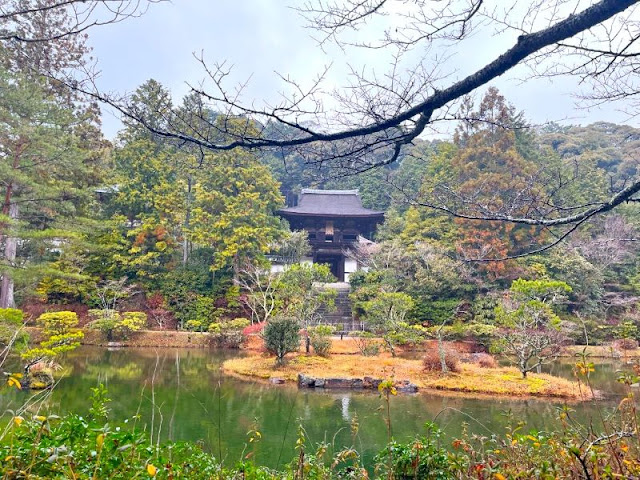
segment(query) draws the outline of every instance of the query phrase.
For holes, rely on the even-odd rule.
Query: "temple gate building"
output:
[[[330,190],[302,189],[296,205],[279,210],[278,214],[289,222],[291,230],[307,230],[312,251],[311,257],[305,260],[329,265],[332,274],[341,282],[348,282],[350,274],[357,271],[360,267],[354,259],[344,255],[360,241],[371,241],[377,227],[384,219],[384,212],[364,208],[357,190]]]

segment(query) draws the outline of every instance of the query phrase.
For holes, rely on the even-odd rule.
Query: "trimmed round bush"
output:
[[[78,326],[78,322],[77,313],[70,311],[57,311],[55,312],[50,312],[42,314],[38,317],[37,321],[42,327],[46,335],[63,335]]]
[[[300,343],[300,329],[297,319],[286,317],[277,317],[268,321],[264,329],[263,335],[265,346],[268,352],[276,356],[276,364],[280,365],[284,364],[286,354],[298,351]]]

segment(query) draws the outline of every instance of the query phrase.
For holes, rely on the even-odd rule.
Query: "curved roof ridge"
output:
[[[308,188],[301,188],[301,195],[308,194],[314,194],[337,195],[359,195],[359,189],[337,190],[328,190]]]
[[[300,215],[323,216],[358,217],[381,217],[385,213],[363,207],[361,198],[358,194],[358,190],[332,190],[302,189],[298,204],[296,206],[284,208],[278,211],[282,215]]]

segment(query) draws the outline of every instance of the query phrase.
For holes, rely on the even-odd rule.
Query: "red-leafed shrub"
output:
[[[172,330],[177,329],[177,322],[174,315],[167,307],[165,299],[160,293],[155,293],[148,296],[145,302],[145,306],[148,316],[150,327],[153,328]]]
[[[263,330],[266,324],[266,322],[259,322],[253,324],[246,327],[242,330],[243,335],[247,335],[259,333]]]

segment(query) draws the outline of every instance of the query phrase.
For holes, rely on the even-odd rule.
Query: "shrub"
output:
[[[18,331],[22,327],[24,319],[23,313],[20,309],[7,308],[5,309],[0,309],[0,347],[6,346],[13,341],[13,346],[21,348],[25,346],[28,341],[28,333]]]
[[[23,324],[24,316],[22,311],[18,309],[12,308],[0,308],[0,322],[12,324],[16,326],[20,326]]]
[[[43,328],[45,335],[49,336],[58,335],[63,335],[67,333],[78,325],[78,320],[76,312],[66,311],[60,311],[56,312],[52,312],[41,314],[37,321]]]
[[[478,353],[473,356],[474,363],[483,368],[497,368],[498,364],[493,356],[489,354],[485,353]]]
[[[255,323],[248,326],[243,329],[243,333],[244,335],[248,335],[257,333],[261,333],[263,331],[266,322],[257,322],[259,323]]]
[[[275,317],[268,321],[264,329],[263,334],[266,350],[276,356],[276,365],[283,365],[287,353],[298,351],[300,342],[299,324],[295,319],[287,317]]]
[[[207,331],[212,335],[212,339],[220,346],[228,348],[239,348],[246,338],[243,331],[251,322],[245,318],[235,318],[235,319],[222,322],[215,322],[210,324]]]
[[[354,342],[359,350],[363,356],[377,356],[380,351],[380,344],[375,338],[373,334],[369,332],[354,332],[351,334],[354,339]]]
[[[325,357],[328,356],[332,345],[331,335],[336,331],[334,327],[327,325],[318,325],[308,329],[311,345],[316,355]]]
[[[141,330],[147,323],[147,316],[144,312],[133,311],[129,312],[124,312],[122,315],[122,319],[120,323],[117,327],[118,333],[123,336],[127,336],[133,332]]]
[[[412,441],[405,444],[392,441],[379,453],[374,458],[376,466],[376,478],[418,479],[429,480],[437,480],[454,478],[453,470],[456,462],[452,462],[452,455],[442,447],[441,431],[436,425],[429,423],[425,424],[427,435],[417,437]]]
[[[130,334],[143,328],[147,322],[147,315],[143,312],[128,312],[120,313],[110,309],[91,309],[88,313],[93,320],[88,324],[89,328],[101,331],[105,336],[108,341],[116,339],[126,339]]]
[[[23,386],[28,386],[31,381],[30,374],[31,367],[40,362],[47,361],[51,361],[60,354],[73,350],[80,345],[80,341],[84,336],[83,332],[76,328],[78,321],[76,313],[68,311],[44,313],[38,318],[38,322],[43,328],[43,332],[46,337],[39,346],[30,348],[25,351],[21,354],[21,358],[26,362],[24,369],[26,374],[22,381]]]
[[[423,366],[426,371],[433,372],[442,371],[442,364],[439,349],[437,348],[427,351],[423,359]],[[460,372],[460,358],[458,352],[449,347],[444,347],[444,361],[449,372]]]
[[[170,304],[170,306],[182,328],[194,331],[207,331],[209,324],[213,322],[218,322],[225,312],[224,309],[216,307],[214,298],[194,293],[190,293]]]
[[[108,341],[113,340],[117,323],[120,321],[120,314],[114,310],[108,309],[92,309],[88,311],[89,318],[92,320],[87,324],[88,328],[101,331]]]

